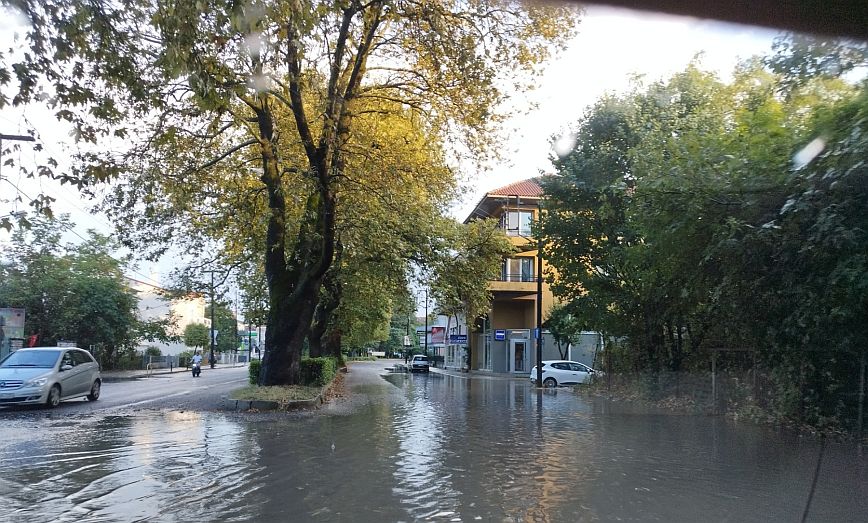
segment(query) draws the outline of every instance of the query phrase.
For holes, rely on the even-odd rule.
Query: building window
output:
[[[501,279],[502,281],[521,282],[530,282],[534,281],[533,263],[534,257],[519,257],[517,258],[508,258],[503,260]]]
[[[501,226],[506,229],[507,236],[530,236],[531,232],[531,224],[533,220],[533,211],[509,211],[504,213],[501,219]]]

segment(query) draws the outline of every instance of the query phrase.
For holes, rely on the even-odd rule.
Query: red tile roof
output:
[[[512,196],[535,197],[540,197],[543,193],[542,189],[537,181],[540,178],[532,178],[530,179],[522,180],[488,192],[485,196]]]

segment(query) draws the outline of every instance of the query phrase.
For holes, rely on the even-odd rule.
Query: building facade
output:
[[[164,294],[165,290],[155,285],[131,278],[127,278],[127,285],[136,291],[139,300],[138,305],[138,313],[139,319],[144,321],[170,319],[175,323],[168,333],[182,338],[187,326],[194,323],[203,324],[210,327],[210,318],[206,317],[206,301],[204,297],[193,294],[183,298],[168,299]],[[157,347],[163,355],[175,355],[190,349],[181,341],[168,343],[155,341],[140,340],[136,350],[143,351],[149,347]]]
[[[538,218],[543,192],[537,177],[508,185],[486,193],[467,218],[465,223],[478,219],[491,218],[497,220],[517,252],[503,261],[499,278],[489,283],[492,301],[488,315],[473,322],[469,327],[468,342],[470,367],[475,370],[497,373],[528,374],[536,363],[536,342],[538,286],[539,268],[531,225]],[[543,360],[561,359],[553,340],[543,330]],[[554,303],[554,298],[548,285],[543,280],[541,301],[544,319]],[[543,274],[547,266],[543,258]]]

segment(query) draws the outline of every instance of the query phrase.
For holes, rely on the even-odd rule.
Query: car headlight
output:
[[[48,381],[48,376],[40,376],[42,377],[37,377],[30,380],[25,383],[25,386],[31,386],[40,387],[45,385]]]

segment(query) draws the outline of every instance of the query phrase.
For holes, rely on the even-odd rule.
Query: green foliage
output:
[[[216,340],[215,350],[221,352],[233,351],[238,348],[240,341],[238,335],[238,331],[237,322],[233,313],[226,305],[218,302],[215,306],[214,315],[214,327],[218,334]],[[211,307],[210,304],[206,306],[205,317],[211,318]]]
[[[85,243],[77,246],[60,244],[60,235],[71,225],[66,217],[59,217],[54,223],[44,219],[35,219],[29,230],[18,230],[14,233],[8,258],[0,266],[0,307],[20,307],[26,310],[25,335],[37,335],[39,344],[50,345],[62,340],[75,341],[79,346],[94,349],[104,365],[111,368],[123,353],[135,347],[140,326],[136,316],[138,301],[134,292],[126,285],[123,274],[123,262],[113,259],[109,253],[117,246],[107,238],[93,232]]]
[[[719,347],[757,350],[760,363],[771,369],[774,414],[820,425],[855,418],[850,392],[856,390],[857,361],[868,341],[863,319],[868,316],[868,217],[868,169],[868,84],[849,85],[837,77],[850,66],[833,70],[807,57],[834,51],[854,64],[865,48],[841,48],[840,43],[792,40],[768,60],[745,62],[728,85],[694,65],[668,79],[617,97],[605,97],[584,116],[576,128],[577,144],[569,154],[555,160],[560,176],[546,179],[547,207],[540,228],[547,258],[555,270],[551,287],[566,305],[563,312],[579,319],[581,324],[622,340],[608,355],[616,371],[707,369],[710,348]],[[819,145],[819,155],[802,157],[800,152],[808,144]]]
[[[186,326],[183,335],[184,344],[189,347],[199,348],[200,349],[210,346],[210,330],[207,325],[196,323],[191,323]]]
[[[545,328],[549,329],[557,345],[561,358],[565,360],[569,346],[579,335],[583,329],[580,320],[569,312],[563,305],[557,304],[550,309],[547,320],[543,323]]]
[[[149,357],[159,357],[163,356],[161,351],[158,347],[152,346],[148,346],[144,352],[145,357],[151,356]]]
[[[324,386],[332,382],[337,371],[337,363],[335,359],[330,357],[320,357],[318,358],[305,358],[301,360],[301,374],[302,380],[300,384],[314,386]]]
[[[454,173],[447,167],[444,143],[457,140],[481,162],[496,150],[505,86],[511,91],[532,86],[542,63],[574,34],[578,9],[506,0],[493,9],[487,2],[443,0],[426,3],[342,3],[314,1],[301,7],[279,2],[129,1],[116,5],[101,2],[98,10],[82,0],[28,1],[24,13],[32,23],[23,40],[34,44],[27,54],[0,62],[0,85],[11,84],[14,70],[18,86],[12,104],[28,103],[56,93],[57,117],[74,123],[76,137],[86,143],[111,134],[127,145],[126,149],[85,147],[69,177],[71,182],[116,180],[104,208],[120,226],[125,243],[156,258],[174,242],[193,252],[220,249],[218,259],[229,265],[264,265],[268,291],[268,307],[252,292],[250,314],[268,311],[271,363],[264,370],[270,380],[295,380],[293,373],[339,239],[350,245],[345,282],[384,282],[390,292],[406,273],[406,264],[391,264],[418,253],[401,249],[419,236],[413,231],[446,211],[441,198],[454,183]],[[391,306],[378,299],[373,310],[383,325],[388,321]],[[356,288],[361,303],[382,288],[375,283]],[[353,318],[365,305],[358,302],[344,313]],[[382,245],[387,251],[365,255]],[[392,64],[385,74],[379,64]],[[358,209],[368,220],[352,214]]]
[[[248,369],[249,379],[249,383],[252,385],[258,385],[259,383],[261,367],[261,360],[256,359],[250,361]]]
[[[441,312],[448,315],[464,314],[468,318],[475,318],[487,312],[492,298],[487,284],[500,274],[502,260],[515,250],[495,219],[473,220],[467,224],[452,223],[452,230],[448,230],[440,257],[433,266],[433,274],[431,290]]]

